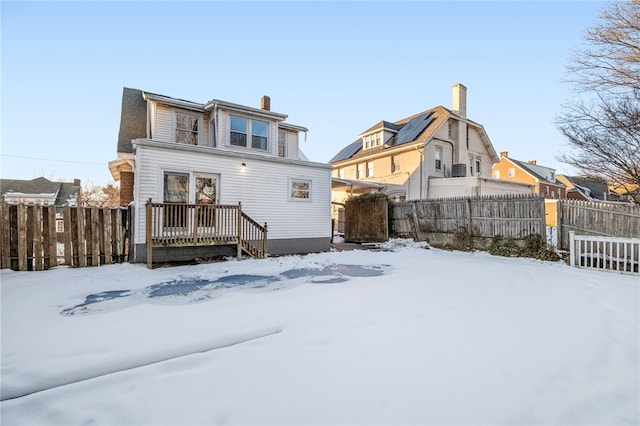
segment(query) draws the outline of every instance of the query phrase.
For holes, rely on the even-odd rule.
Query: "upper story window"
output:
[[[181,113],[176,113],[176,127],[175,140],[177,143],[181,143],[194,145],[198,145],[198,117]]]
[[[481,157],[476,157],[475,164],[475,170],[477,175],[480,175],[481,173]]]
[[[338,168],[338,176],[340,179],[344,179],[345,173],[344,168],[340,168],[339,170]]]
[[[278,156],[281,157],[286,157],[286,147],[287,135],[285,131],[281,130],[279,130],[278,135]]]
[[[400,170],[400,163],[399,156],[395,155],[393,156],[391,156],[391,173],[399,172]]]
[[[515,168],[509,168],[508,171],[508,177],[515,177]]]
[[[442,159],[443,151],[441,147],[436,147],[434,155],[435,161],[435,169],[438,170],[442,170]]]
[[[495,179],[500,179],[500,171],[498,170],[494,170],[492,173],[492,177]]]
[[[374,175],[374,162],[372,161],[368,161],[367,164],[367,172],[366,176],[369,177],[373,177]]]
[[[263,121],[253,120],[235,116],[231,116],[230,139],[230,144],[235,146],[249,147],[254,149],[267,150],[268,144],[268,123]],[[248,141],[250,135],[251,137],[251,145],[248,146]]]
[[[450,121],[448,124],[448,137],[451,139],[453,139],[453,123]]]
[[[356,175],[356,179],[359,179],[364,178],[364,165],[363,163],[359,163],[357,166]]]
[[[368,149],[376,147],[382,145],[382,134],[380,133],[377,133],[365,136],[364,137],[364,149]]]

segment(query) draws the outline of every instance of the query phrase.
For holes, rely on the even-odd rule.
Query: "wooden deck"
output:
[[[265,258],[267,254],[266,250],[267,242],[267,224],[261,225],[242,211],[241,202],[236,205],[160,203],[155,203],[150,199],[146,205],[146,231],[147,265],[151,269],[154,247],[184,247],[226,245],[236,245],[238,260],[242,258],[243,251],[255,258]]]

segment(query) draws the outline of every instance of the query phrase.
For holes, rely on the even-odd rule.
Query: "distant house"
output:
[[[560,182],[557,178],[555,169],[537,164],[537,161],[533,160],[526,162],[514,159],[508,156],[508,152],[505,151],[500,153],[500,160],[492,166],[492,175],[494,179],[507,180],[505,181],[518,182],[533,185],[535,189],[535,193],[550,199],[556,199],[565,198],[566,192],[566,187],[564,183]]]
[[[330,165],[310,162],[299,149],[300,134],[309,131],[304,127],[285,122],[287,115],[271,111],[271,99],[267,96],[262,97],[260,109],[215,99],[200,103],[130,88],[123,88],[121,118],[116,160],[110,162],[109,167],[114,179],[120,181],[121,205],[133,205],[131,261],[140,263],[146,260],[146,222],[145,207],[148,200],[170,206],[186,206],[187,216],[171,218],[171,208],[164,209],[160,233],[172,232],[179,236],[192,231],[195,220],[191,206],[238,205],[255,223],[268,225],[268,253],[274,255],[328,251],[330,247]],[[228,244],[188,247],[170,247],[158,254],[153,254],[154,259],[175,260],[229,254]],[[218,233],[224,223],[221,217],[210,217],[207,232]]]
[[[72,182],[53,182],[43,177],[39,177],[31,180],[0,179],[0,192],[3,201],[9,204],[17,204],[38,205],[47,206],[52,205],[56,206],[56,228],[58,236],[58,241],[62,241],[64,230],[64,225],[62,215],[62,207],[66,205],[73,207],[81,205],[81,179],[76,179]]]
[[[611,189],[609,183],[603,178],[592,176],[574,176],[558,175],[557,179],[566,185],[566,198],[586,201],[609,202],[623,202],[627,201],[615,191]]]
[[[332,201],[337,204],[351,196],[366,192],[384,192],[397,201],[458,196],[516,193],[532,193],[532,185],[498,181],[491,178],[491,167],[498,157],[483,126],[467,118],[467,88],[461,84],[455,84],[452,89],[452,109],[438,106],[394,122],[383,120],[363,131],[356,140],[342,149],[331,159],[333,187]]]

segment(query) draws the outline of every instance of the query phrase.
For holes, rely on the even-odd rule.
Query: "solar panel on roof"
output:
[[[362,148],[362,140],[357,140],[344,148],[329,161],[332,162],[344,160],[350,158]]]
[[[413,141],[436,119],[432,117],[433,112],[427,112],[429,113],[422,114],[412,119],[399,130],[396,144],[401,144]]]

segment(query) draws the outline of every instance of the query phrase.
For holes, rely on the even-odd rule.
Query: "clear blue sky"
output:
[[[555,159],[567,146],[552,122],[572,95],[572,86],[562,82],[572,51],[582,46],[584,31],[598,21],[605,2],[457,2],[74,2],[1,2],[2,68],[2,149],[0,177],[26,180],[41,175],[58,180],[82,179],[84,183],[105,184],[112,180],[106,164],[115,158],[123,86],[203,103],[213,98],[256,107],[264,94],[271,97],[271,110],[289,115],[287,121],[311,130],[301,148],[312,161],[325,162],[370,126],[381,120],[394,121],[438,105],[451,107],[451,86],[459,82],[468,87],[468,117],[484,126],[497,152],[509,151],[511,157],[556,168],[559,174],[575,172]]]

